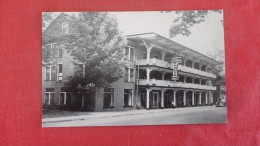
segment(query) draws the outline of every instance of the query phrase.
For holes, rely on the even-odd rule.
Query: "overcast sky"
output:
[[[191,30],[191,35],[187,37],[179,35],[171,39],[172,40],[206,55],[213,52],[216,49],[224,50],[224,36],[223,25],[221,21],[223,18],[223,13],[221,14],[214,12],[210,12],[206,18],[206,21],[199,24],[193,26]],[[153,11],[148,11],[144,12],[110,12],[118,18],[119,28],[125,36],[126,35],[137,34],[142,33],[153,32],[166,37],[169,38],[169,29],[174,19],[177,15],[174,12],[170,13],[164,13]]]
[[[199,24],[194,25],[191,29],[191,36],[185,36],[179,35],[171,39],[172,40],[190,48],[199,52],[206,55],[213,53],[215,49],[224,50],[224,34],[223,25],[221,21],[223,18],[223,13],[221,14],[214,12],[209,12],[207,18],[206,16],[206,21]],[[116,16],[119,24],[119,28],[123,35],[127,35],[144,33],[153,32],[163,36],[169,38],[169,30],[172,23],[174,19],[177,15],[174,12],[170,13],[164,13],[157,11],[142,11],[136,12],[108,12]],[[57,16],[61,13],[57,12],[53,15]],[[69,15],[74,14],[72,13],[68,13]]]

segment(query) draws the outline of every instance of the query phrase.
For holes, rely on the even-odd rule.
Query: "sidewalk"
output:
[[[195,112],[203,110],[207,110],[212,109],[217,107],[214,106],[205,106],[201,107],[193,107],[177,108],[159,109],[152,109],[148,110],[144,109],[140,110],[120,111],[102,112],[87,112],[87,114],[85,115],[68,116],[60,117],[48,118],[44,118],[42,119],[42,123],[48,123],[63,122],[70,121],[83,120],[96,119],[100,119],[105,118],[127,116],[145,114],[150,114],[164,112],[172,112],[181,113],[190,112],[194,111]],[[66,112],[73,113],[73,111],[72,111],[68,111]],[[77,113],[79,112],[74,112]]]

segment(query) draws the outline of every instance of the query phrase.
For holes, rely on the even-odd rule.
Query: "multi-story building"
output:
[[[97,111],[116,110],[124,110],[140,108],[166,108],[179,107],[213,105],[219,98],[214,95],[216,88],[213,84],[214,79],[216,79],[213,68],[220,63],[202,54],[159,35],[154,33],[150,33],[131,35],[125,37],[127,44],[125,48],[125,57],[127,66],[125,69],[124,78],[120,79],[116,82],[112,83],[109,88],[99,88],[91,92],[80,87],[77,93],[70,92],[70,88],[64,86],[64,79],[69,76],[74,74],[76,69],[82,69],[82,74],[84,74],[84,65],[74,59],[63,49],[64,43],[61,38],[66,35],[70,35],[73,30],[72,24],[77,22],[74,18],[63,13],[57,17],[43,33],[43,46],[47,46],[51,55],[56,52],[55,56],[51,63],[43,62],[42,70],[43,78],[43,108],[65,108],[79,110],[93,110]],[[172,57],[177,57],[181,58],[181,62],[177,65],[171,62]],[[173,73],[177,73],[179,78],[176,80],[172,80]]]

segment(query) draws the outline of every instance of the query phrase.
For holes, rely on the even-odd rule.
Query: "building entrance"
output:
[[[159,92],[153,92],[152,101],[152,108],[158,108],[158,107],[159,103],[158,105],[159,99]]]

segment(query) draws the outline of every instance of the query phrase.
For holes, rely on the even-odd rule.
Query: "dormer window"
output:
[[[68,22],[63,22],[62,25],[62,34],[68,34]]]

